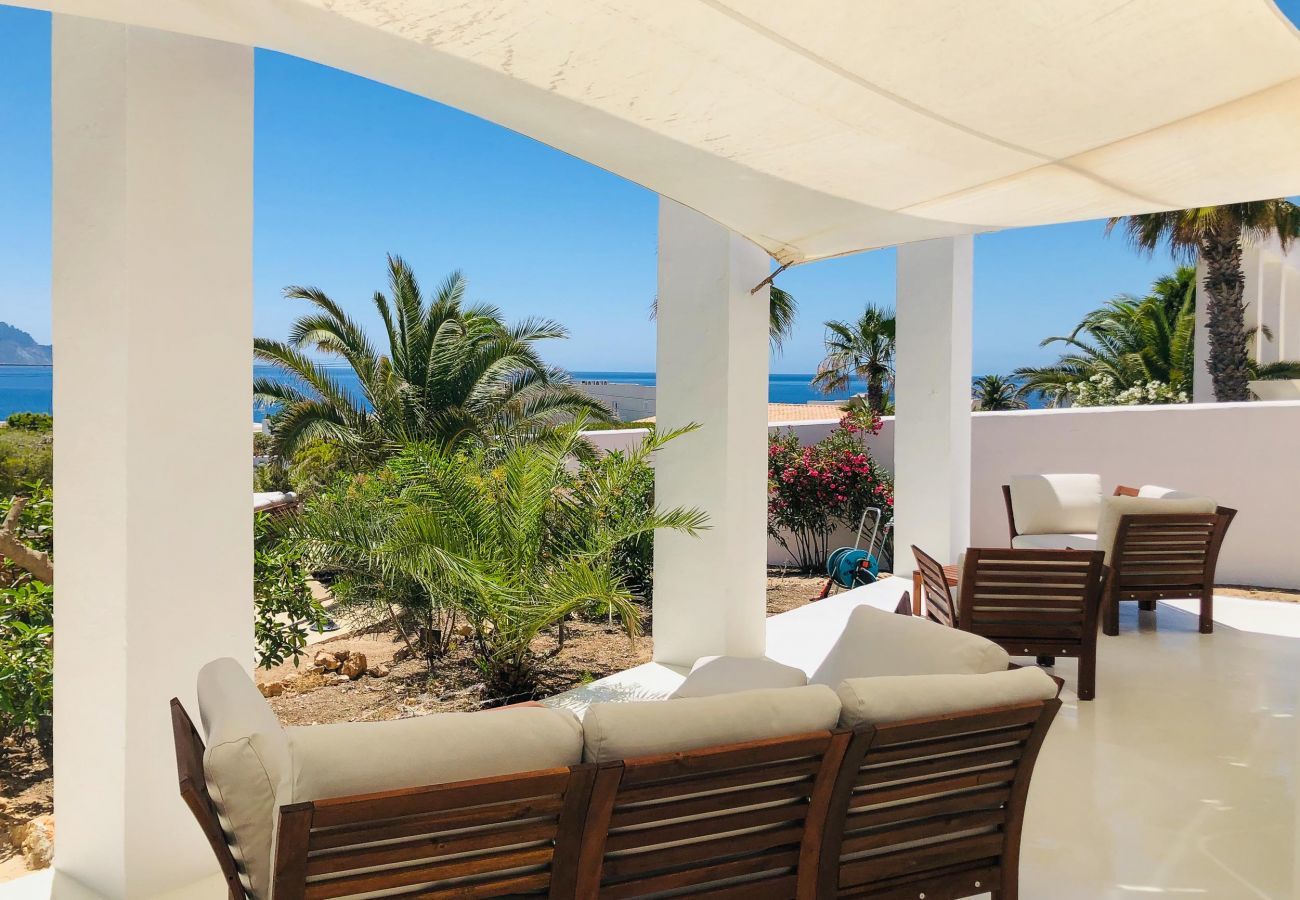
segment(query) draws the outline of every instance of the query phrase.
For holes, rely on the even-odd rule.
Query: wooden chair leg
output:
[[[1054,667],[1056,659],[1056,656],[1040,655],[1036,657],[1036,664],[1044,667]]]
[[[1104,634],[1111,636],[1117,636],[1119,632],[1118,598],[1112,593],[1103,600],[1102,618],[1103,622],[1102,629]]]
[[[1096,663],[1095,648],[1093,652],[1086,652],[1079,657],[1079,672],[1077,692],[1080,701],[1090,701],[1094,699],[1095,693]]]
[[[1153,600],[1142,600],[1138,602],[1140,611],[1155,611],[1157,607],[1157,601]]]
[[[1202,634],[1212,634],[1214,629],[1213,612],[1213,588],[1211,587],[1204,592],[1201,599],[1199,629]]]

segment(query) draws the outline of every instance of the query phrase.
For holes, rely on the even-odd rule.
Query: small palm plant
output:
[[[976,411],[993,411],[1022,410],[1027,408],[1024,387],[1017,379],[996,374],[986,374],[974,380],[972,392],[972,409]]]
[[[450,448],[464,441],[482,442],[540,432],[580,413],[606,420],[609,413],[595,400],[574,387],[566,373],[546,365],[536,351],[538,342],[567,337],[566,329],[551,320],[531,319],[508,326],[496,307],[465,302],[466,281],[458,271],[451,274],[426,298],[410,267],[400,257],[388,257],[390,297],[377,291],[372,300],[384,327],[387,353],[380,353],[360,325],[345,313],[341,305],[317,288],[289,286],[284,295],[310,303],[316,310],[296,320],[287,342],[259,338],[254,341],[255,359],[278,368],[283,378],[254,380],[254,399],[277,407],[272,452],[284,460],[315,439],[338,444],[355,462],[379,462],[410,442],[428,441]],[[341,358],[355,373],[362,396],[356,397],[312,356],[313,352]]]
[[[638,447],[581,480],[572,475],[570,461],[583,452],[582,418],[535,441],[501,448],[462,447],[458,451],[434,444],[409,447],[391,460],[381,476],[393,479],[390,501],[377,504],[323,502],[309,506],[297,528],[299,538],[324,558],[341,561],[345,571],[375,583],[374,603],[384,605],[411,595],[386,593],[384,584],[416,585],[427,602],[465,623],[469,648],[482,671],[489,702],[510,702],[535,697],[544,659],[532,646],[539,635],[578,611],[592,607],[613,610],[631,636],[638,632],[640,613],[625,579],[612,563],[617,549],[628,540],[665,528],[693,535],[706,525],[704,513],[690,509],[649,507],[633,514],[618,508],[620,496],[632,486],[652,453],[685,430],[651,435]]]
[[[854,377],[865,380],[867,405],[877,415],[886,414],[888,402],[887,392],[893,381],[896,328],[895,312],[886,308],[868,305],[858,319],[851,323],[840,321],[826,321],[825,354],[812,383],[827,394],[846,388]]]

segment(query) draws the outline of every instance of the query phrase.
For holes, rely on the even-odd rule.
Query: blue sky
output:
[[[546,315],[568,325],[572,338],[547,349],[550,362],[575,370],[650,370],[654,364],[654,328],[646,313],[655,289],[656,197],[650,192],[541,144],[437,103],[290,57],[259,50],[256,60],[255,204],[255,327],[257,335],[283,337],[299,306],[279,296],[287,283],[319,285],[375,329],[369,296],[383,285],[385,252],[401,253],[429,287],[457,267],[469,276],[473,298],[498,304],[510,318]],[[1118,292],[1139,292],[1172,265],[1168,258],[1144,259],[1117,238],[1104,238],[1102,222],[1089,222],[980,235],[976,240],[974,368],[977,374],[1053,359],[1054,351],[1037,347],[1043,337],[1068,331],[1082,314]],[[49,15],[0,5],[0,318],[49,341]],[[797,267],[777,282],[801,302],[796,332],[772,366],[776,372],[810,372],[821,357],[822,321],[856,316],[865,302],[893,304],[894,252],[879,251]],[[1300,0],[1279,4],[1294,21],[1300,16]]]

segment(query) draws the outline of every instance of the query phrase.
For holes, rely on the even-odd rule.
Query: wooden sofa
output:
[[[1026,797],[1037,753],[1061,701],[1051,698],[882,724],[867,724],[625,760],[612,760],[468,781],[280,806],[273,900],[323,900],[385,890],[402,897],[453,898],[517,897],[592,898],[653,897],[680,893],[709,898],[822,898],[840,896],[959,898],[989,892],[1000,900],[1016,898],[1019,845]],[[171,702],[181,794],[199,822],[225,874],[231,900],[248,898],[203,774],[203,743],[180,702]],[[979,677],[1030,677],[1026,670]]]

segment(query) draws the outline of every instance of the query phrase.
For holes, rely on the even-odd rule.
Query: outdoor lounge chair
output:
[[[1143,610],[1155,610],[1157,600],[1187,599],[1200,600],[1199,631],[1206,634],[1213,633],[1213,590],[1219,552],[1237,511],[1206,499],[1147,486],[1140,489],[1121,485],[1105,506],[1098,536],[1109,567],[1103,602],[1102,627],[1107,636],[1119,634],[1119,602],[1138,601]]]
[[[1032,656],[1050,664],[1057,656],[1079,659],[1077,693],[1080,700],[1092,700],[1095,696],[1096,650],[1099,612],[1103,587],[1103,553],[1099,551],[994,549],[973,547],[967,551],[962,569],[957,604],[957,621],[959,629],[983,636],[1003,647],[1011,656]]]
[[[920,614],[940,624],[957,628],[957,604],[952,592],[953,582],[950,578],[948,568],[931,557],[913,544],[912,551],[917,563],[917,574],[921,590],[917,590],[918,597],[924,594],[924,600],[920,610]]]
[[[1091,474],[1013,475],[1009,484],[1001,485],[1007,512],[1011,547],[1015,549],[1061,549],[1090,550],[1097,549],[1097,532],[1102,500],[1100,475]]]
[[[898,676],[845,680],[837,695],[823,686],[643,703],[593,705],[584,724],[587,762],[473,780],[280,805],[276,814],[274,891],[248,891],[209,786],[220,780],[203,771],[204,744],[179,701],[171,705],[181,791],[218,857],[232,900],[303,900],[397,891],[400,896],[476,898],[515,896],[566,898],[693,896],[815,899],[835,896],[964,897],[990,891],[1003,900],[1016,898],[1019,845],[1026,795],[1036,756],[1057,709],[1059,684],[1035,669],[977,675]],[[601,757],[642,740],[678,740],[683,727],[717,728],[719,710],[751,703],[803,720],[831,715],[829,727],[736,743],[709,745],[624,759]],[[352,729],[397,723],[361,723]],[[437,748],[407,747],[408,754]]]

